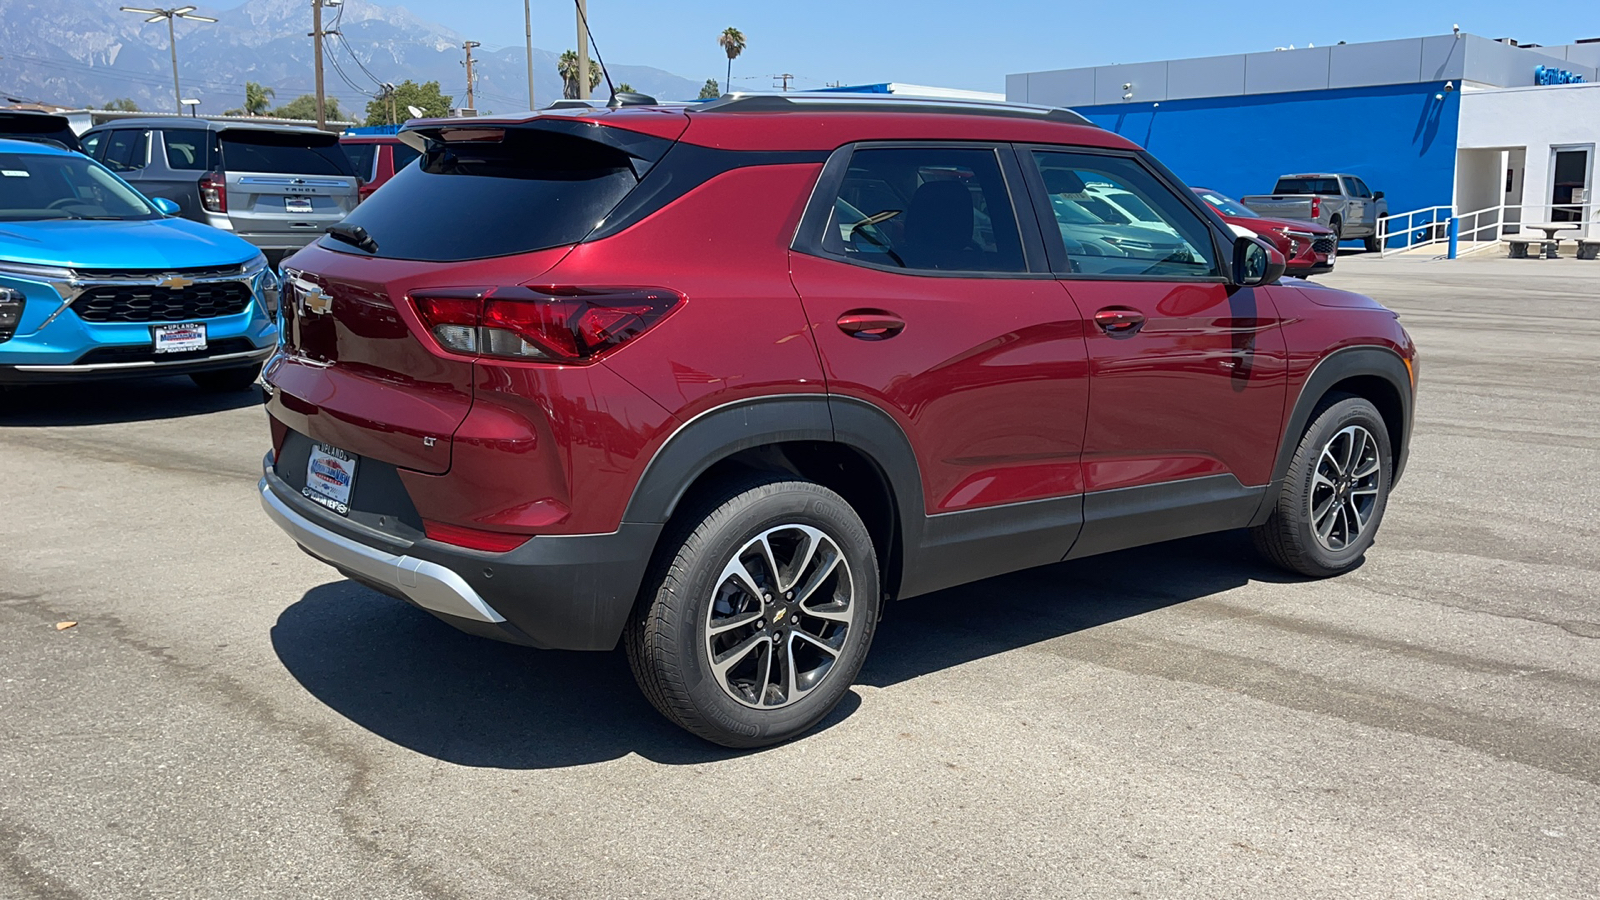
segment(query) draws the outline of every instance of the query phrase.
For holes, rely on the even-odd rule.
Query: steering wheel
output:
[[[73,197],[69,197],[56,200],[48,204],[46,208],[51,209],[64,208],[69,205],[84,206],[92,205],[87,201]]]

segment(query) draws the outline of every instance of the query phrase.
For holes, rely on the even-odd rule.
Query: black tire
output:
[[[1334,233],[1336,244],[1342,241],[1342,218],[1335,216],[1330,220],[1329,227]]]
[[[203,391],[214,393],[237,392],[251,389],[256,383],[262,368],[258,363],[246,366],[190,374],[191,380]]]
[[[773,745],[804,733],[827,715],[847,693],[867,655],[879,616],[880,583],[874,543],[859,516],[842,497],[825,487],[784,474],[753,474],[718,484],[674,518],[665,535],[623,639],[634,676],[644,694],[665,717],[699,737],[733,749]],[[789,535],[804,537],[799,527],[813,528],[833,544],[810,536],[818,561],[836,556],[841,562],[827,576],[808,582],[820,568],[802,563],[794,577],[794,595],[811,583],[815,598],[831,598],[802,609],[809,598],[787,601],[779,583],[775,601],[766,603],[738,577],[722,578],[734,559],[751,560],[750,549],[765,538],[774,558],[791,545]],[[848,591],[849,624],[833,632],[838,623],[816,618],[809,609],[838,616],[840,584]],[[713,667],[714,645],[752,648],[745,656],[724,648],[722,660],[739,659],[723,677]],[[812,629],[839,646],[832,658],[795,634]],[[787,664],[797,671],[814,663],[817,667],[800,672],[799,682],[815,676],[810,688],[790,696]],[[751,561],[745,569],[767,589],[773,567]],[[711,629],[760,613],[760,625],[743,625],[713,637]],[[773,636],[780,634],[791,649],[780,653]]]
[[[1372,253],[1380,253],[1383,249],[1382,244],[1377,236],[1373,235],[1364,239],[1364,247],[1367,252]]]
[[[1348,395],[1329,395],[1297,447],[1270,518],[1251,532],[1257,549],[1266,559],[1291,572],[1318,578],[1340,574],[1354,568],[1372,543],[1381,522],[1392,480],[1392,451],[1386,426],[1377,409],[1365,399]],[[1354,477],[1375,464],[1369,476],[1345,478],[1337,473],[1340,456],[1366,455],[1351,443],[1338,443],[1348,429],[1360,429],[1371,442],[1371,462],[1351,461],[1344,470]],[[1323,517],[1315,511],[1325,503],[1332,504]],[[1326,538],[1319,535],[1317,524],[1330,528]]]

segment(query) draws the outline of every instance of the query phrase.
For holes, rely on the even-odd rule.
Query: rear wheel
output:
[[[624,637],[631,668],[643,692],[664,716],[703,739],[734,748],[760,747],[790,739],[810,729],[838,704],[856,677],[870,645],[878,617],[879,578],[874,547],[862,520],[841,496],[819,485],[778,476],[754,476],[724,485],[687,510],[667,537]]]
[[[248,366],[196,373],[190,375],[191,380],[203,391],[217,393],[249,390],[256,382],[262,370],[260,364],[253,364]]]
[[[1364,398],[1344,396],[1327,405],[1310,425],[1296,450],[1273,512],[1264,524],[1251,530],[1256,546],[1265,558],[1288,570],[1313,577],[1327,577],[1353,569],[1373,540],[1384,513],[1391,480],[1392,458],[1387,429],[1377,409]]]
[[[1342,219],[1338,217],[1334,217],[1330,222],[1328,227],[1333,231],[1336,245],[1342,241]]]

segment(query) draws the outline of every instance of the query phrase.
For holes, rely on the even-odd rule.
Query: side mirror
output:
[[[1250,237],[1237,237],[1234,246],[1233,281],[1238,286],[1251,287],[1274,283],[1282,277],[1286,268],[1286,261],[1280,252],[1266,244],[1262,239]]]
[[[1374,199],[1384,199],[1386,194],[1382,191],[1377,191],[1373,193]]]
[[[151,198],[150,203],[165,216],[176,216],[180,214],[182,208],[175,202],[166,198]]]

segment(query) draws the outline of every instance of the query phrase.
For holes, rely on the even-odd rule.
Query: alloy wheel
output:
[[[1338,553],[1355,543],[1372,522],[1378,499],[1382,474],[1378,443],[1367,429],[1360,425],[1350,425],[1338,431],[1322,448],[1312,477],[1312,488],[1308,495],[1309,515],[1314,535],[1321,547]]]
[[[721,688],[737,702],[755,709],[775,709],[791,705],[808,695],[826,678],[840,657],[858,609],[849,565],[835,540],[817,528],[795,523],[772,527],[746,542],[726,564],[715,586],[703,630],[711,672]]]

